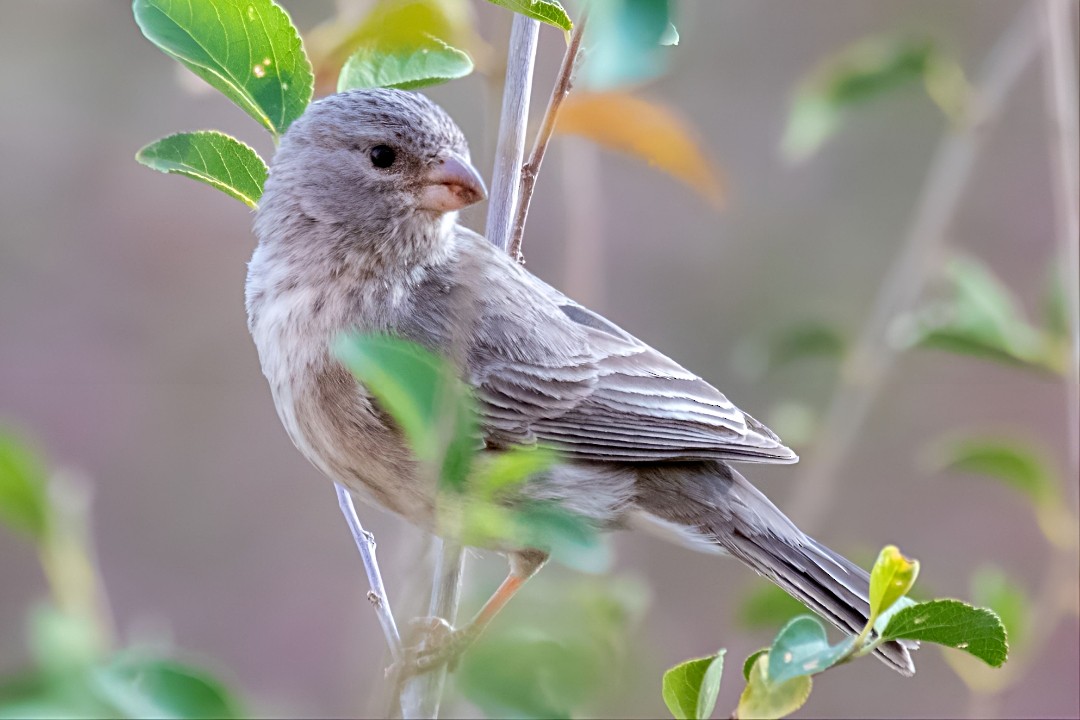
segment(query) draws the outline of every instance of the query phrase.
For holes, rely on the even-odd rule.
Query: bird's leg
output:
[[[467,625],[455,630],[442,618],[417,618],[410,625],[411,644],[406,650],[402,666],[391,669],[407,676],[426,673],[448,662],[453,667],[460,655],[472,645],[496,616],[531,576],[535,574],[548,558],[547,554],[536,550],[528,550],[510,554],[510,573]]]

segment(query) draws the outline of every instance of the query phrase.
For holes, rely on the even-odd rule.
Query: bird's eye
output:
[[[392,147],[385,145],[377,145],[371,149],[370,156],[373,166],[384,169],[392,166],[396,159],[396,152]]]

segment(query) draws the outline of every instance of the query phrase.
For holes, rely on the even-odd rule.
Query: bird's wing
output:
[[[737,408],[714,387],[597,314],[572,301],[516,265],[511,271],[513,281],[491,291],[510,293],[509,302],[485,302],[469,364],[469,377],[483,411],[486,441],[493,446],[538,442],[558,447],[564,454],[580,459],[634,462],[704,459],[781,463],[795,462],[798,457],[767,428]]]

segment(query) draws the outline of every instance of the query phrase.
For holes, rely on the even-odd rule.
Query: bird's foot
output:
[[[406,632],[406,639],[403,658],[388,669],[388,674],[404,679],[426,673],[447,664],[453,672],[461,655],[472,643],[475,638],[475,634],[469,625],[455,630],[445,619],[437,617],[419,617],[409,622]]]

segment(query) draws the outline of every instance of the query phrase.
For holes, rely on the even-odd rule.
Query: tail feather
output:
[[[643,510],[661,519],[701,534],[770,580],[845,633],[856,635],[864,628],[869,616],[869,576],[865,571],[803,533],[759,491],[729,465],[720,461],[653,468],[639,473],[637,505]],[[918,646],[915,642],[888,642],[878,647],[874,652],[883,662],[904,675],[914,675],[915,669],[909,650]]]

